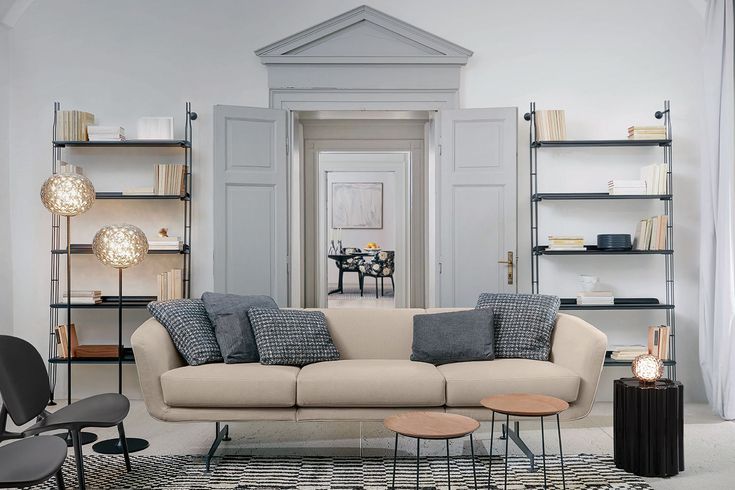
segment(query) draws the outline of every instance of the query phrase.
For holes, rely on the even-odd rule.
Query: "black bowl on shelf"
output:
[[[632,248],[631,238],[631,234],[597,234],[597,248],[604,250],[628,250]]]

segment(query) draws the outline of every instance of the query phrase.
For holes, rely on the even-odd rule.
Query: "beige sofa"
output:
[[[587,322],[571,315],[559,314],[553,334],[550,361],[510,359],[456,363],[438,366],[410,361],[413,316],[419,313],[453,311],[446,309],[349,310],[345,309],[323,309],[332,337],[341,355],[341,360],[313,364],[300,368],[288,366],[265,366],[257,363],[187,366],[176,350],[167,331],[155,319],[149,319],[133,333],[132,342],[140,381],[148,413],[159,420],[175,422],[190,421],[309,421],[345,420],[366,421],[379,420],[400,410],[435,410],[465,414],[480,420],[488,420],[490,413],[479,405],[483,397],[497,393],[528,392],[552,395],[570,402],[570,409],[563,413],[563,419],[577,419],[587,415],[593,404],[606,350],[606,336]]]

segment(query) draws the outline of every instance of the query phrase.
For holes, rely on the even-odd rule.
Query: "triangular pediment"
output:
[[[280,63],[318,63],[322,64],[385,63],[422,63],[464,65],[472,52],[464,48],[367,6],[362,6],[260,49],[255,52],[265,64]]]

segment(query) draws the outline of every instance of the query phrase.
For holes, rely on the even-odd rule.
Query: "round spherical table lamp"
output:
[[[57,216],[62,216],[66,217],[66,289],[67,297],[66,317],[67,332],[71,330],[71,264],[70,219],[85,212],[91,208],[95,201],[95,190],[90,180],[82,175],[74,173],[55,173],[42,184],[40,195],[43,204],[54,216],[54,226],[58,226]],[[70,333],[67,337],[66,355],[67,365],[67,402],[71,405],[72,391],[72,378],[71,373],[72,359],[71,336]],[[82,432],[81,440],[84,445],[93,442],[98,438],[95,434],[88,432]],[[66,432],[64,436],[68,445],[72,445],[71,439]],[[53,392],[50,400],[53,405]]]
[[[645,354],[638,356],[632,361],[631,368],[634,375],[641,383],[653,383],[663,376],[664,366],[663,362],[657,357],[650,354]]]
[[[118,392],[122,394],[122,366],[124,352],[122,334],[123,312],[123,295],[122,270],[140,263],[144,259],[148,251],[148,242],[144,233],[138,228],[132,225],[124,224],[109,225],[102,228],[95,234],[92,245],[92,252],[103,264],[118,268]],[[93,447],[96,452],[106,454],[122,454],[124,450],[119,438],[97,442]],[[136,438],[125,438],[129,452],[134,452],[142,450],[150,446],[147,440]]]

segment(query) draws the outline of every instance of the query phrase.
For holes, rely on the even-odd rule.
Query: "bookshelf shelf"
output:
[[[156,148],[176,147],[181,148],[191,148],[191,141],[187,140],[134,140],[112,141],[68,141],[54,140],[52,145],[56,148],[75,147],[133,147]]]
[[[132,200],[151,201],[150,205],[160,204],[164,201],[179,201],[183,227],[181,239],[183,246],[180,250],[149,250],[148,255],[169,255],[180,261],[182,297],[189,298],[191,291],[192,184],[193,150],[193,122],[198,117],[191,107],[191,103],[185,102],[184,138],[160,140],[84,141],[57,139],[51,140],[52,160],[51,173],[60,172],[59,163],[69,149],[96,148],[97,159],[103,159],[104,155],[121,155],[117,149],[130,148],[139,148],[140,154],[153,149],[167,149],[166,153],[175,153],[183,168],[181,194],[178,187],[171,186],[176,194],[161,195],[147,194],[128,194],[121,192],[95,192],[96,199],[118,201],[115,205],[121,209]],[[156,300],[156,296],[141,296],[123,295],[121,303],[118,296],[102,296],[102,302],[95,304],[67,304],[62,294],[66,292],[65,275],[61,275],[61,263],[66,261],[68,265],[66,269],[73,272],[72,257],[92,255],[92,245],[85,243],[70,244],[68,252],[66,239],[62,242],[61,216],[53,215],[51,225],[51,268],[49,306],[49,373],[51,380],[51,393],[50,402],[54,402],[55,390],[59,365],[66,365],[67,397],[70,402],[72,395],[72,364],[118,364],[118,391],[122,394],[122,365],[135,363],[131,350],[124,348],[122,357],[106,357],[72,358],[61,357],[57,343],[57,326],[69,324],[74,325],[73,312],[88,310],[101,310],[117,312],[121,308],[125,310],[145,310],[150,302]],[[52,134],[75,138],[81,125],[73,126],[72,136],[65,130],[69,128],[68,114],[61,112],[60,102],[54,102]],[[123,348],[123,324],[121,316],[104,323],[116,328],[118,338],[113,342]],[[129,220],[135,224],[136,217],[131,210]]]
[[[661,310],[665,316],[665,326],[670,327],[669,348],[669,360],[665,361],[670,379],[676,380],[676,343],[674,287],[675,281],[674,271],[673,220],[672,135],[670,114],[670,102],[666,99],[663,110],[654,112],[655,119],[663,120],[666,139],[569,140],[559,141],[536,141],[536,106],[534,102],[530,102],[530,111],[523,116],[529,123],[529,142],[530,172],[531,289],[534,294],[540,294],[540,259],[546,256],[615,256],[622,260],[632,255],[662,257],[665,263],[665,299],[628,297],[615,298],[613,305],[576,305],[576,298],[561,298],[560,310],[586,311]],[[588,245],[585,250],[548,250],[548,246],[539,244],[539,209],[542,203],[548,201],[581,201],[585,200],[609,200],[618,202],[636,200],[647,200],[658,201],[663,207],[667,222],[664,230],[665,250],[607,250]],[[653,195],[611,195],[604,193],[573,192],[569,193],[539,192],[539,153],[550,148],[586,148],[590,149],[610,147],[644,147],[657,148],[662,151],[663,162],[666,166],[666,186],[669,193]],[[631,362],[614,360],[607,358],[604,366],[630,366]]]
[[[567,147],[646,147],[657,146],[659,147],[670,146],[672,142],[670,138],[661,140],[657,139],[626,139],[622,140],[574,140],[552,141],[531,141],[530,148],[554,147],[558,148]]]
[[[671,194],[655,195],[612,195],[605,193],[537,193],[532,195],[532,201],[536,202],[545,200],[556,201],[597,200],[672,200]]]
[[[612,367],[629,367],[632,365],[632,361],[616,360],[606,357],[604,363],[605,366]],[[664,366],[670,367],[674,367],[676,365],[676,361],[670,360],[665,360],[661,362],[663,362]]]

